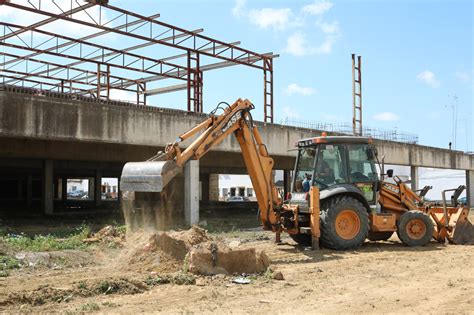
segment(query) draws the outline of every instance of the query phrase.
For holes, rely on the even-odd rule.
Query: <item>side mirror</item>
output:
[[[388,169],[387,172],[387,177],[392,178],[393,176],[393,169]]]

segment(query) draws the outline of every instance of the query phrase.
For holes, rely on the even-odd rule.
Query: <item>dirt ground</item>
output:
[[[357,251],[340,252],[327,250],[312,251],[297,246],[288,238],[283,238],[283,245],[274,244],[272,233],[254,230],[217,235],[228,242],[235,240],[266,251],[270,259],[273,271],[282,271],[285,280],[276,280],[264,275],[251,277],[251,284],[241,284],[231,283],[235,276],[199,276],[188,286],[175,281],[151,283],[150,279],[158,275],[175,274],[181,268],[181,264],[166,256],[154,257],[161,260],[158,269],[147,268],[148,264],[133,247],[129,248],[90,251],[79,254],[74,251],[63,253],[63,260],[79,261],[78,256],[83,263],[66,264],[60,268],[30,268],[13,272],[10,276],[0,279],[0,312],[65,312],[69,314],[95,312],[132,313],[144,312],[183,313],[329,313],[403,313],[474,313],[474,247],[433,244],[422,248],[408,248],[399,243],[395,235],[389,242],[368,242]]]

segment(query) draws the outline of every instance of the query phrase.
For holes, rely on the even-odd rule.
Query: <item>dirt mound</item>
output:
[[[96,233],[95,233],[90,237],[83,240],[83,242],[88,244],[95,243],[100,243],[109,244],[111,243],[118,247],[122,247],[125,240],[125,233],[114,226],[108,225],[103,228]]]
[[[142,231],[136,231],[138,232],[128,234],[123,247],[118,257],[115,259],[116,263],[115,267],[120,270],[129,271],[142,271],[163,273],[176,272],[182,268],[182,262],[173,257],[160,249],[157,243],[156,234],[152,234]]]
[[[191,273],[208,275],[221,274],[240,274],[245,273],[250,274],[263,272],[269,267],[269,260],[265,252],[261,251],[256,252],[255,248],[242,248],[237,246],[232,248],[225,245],[224,243],[208,241],[194,246],[190,249],[188,256],[188,269]]]
[[[5,300],[0,302],[0,305],[27,304],[34,306],[42,305],[48,303],[65,303],[77,298],[85,298],[100,295],[118,294],[123,295],[132,295],[142,293],[157,285],[171,283],[179,285],[195,284],[195,279],[191,276],[180,273],[175,273],[169,275],[149,277],[145,279],[109,278],[86,282],[82,281],[74,284],[71,288],[57,288],[47,285],[41,286],[36,289],[31,291],[25,290],[23,291],[10,293]]]
[[[196,245],[212,240],[211,236],[208,235],[207,231],[197,226],[193,226],[191,229],[183,231],[177,231],[163,232],[155,234],[153,242],[156,246],[178,260],[183,260],[191,248]]]

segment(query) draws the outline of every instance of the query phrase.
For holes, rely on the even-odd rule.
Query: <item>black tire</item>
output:
[[[323,204],[320,215],[321,229],[321,234],[320,241],[322,246],[328,248],[338,250],[344,250],[355,249],[361,246],[364,242],[368,234],[369,228],[369,222],[367,208],[358,200],[349,196],[338,197],[332,198]],[[349,226],[349,235],[339,235],[336,226],[336,220],[340,224],[346,222],[337,217],[340,215],[346,215],[348,214],[356,220],[358,220],[357,224],[358,228],[351,229]]]
[[[423,246],[429,243],[432,237],[433,237],[434,225],[429,216],[421,211],[416,210],[412,210],[403,214],[400,218],[397,224],[397,234],[399,238],[402,242],[408,246]]]
[[[307,246],[311,246],[311,235],[307,234],[290,234],[289,236],[297,243],[302,246],[307,247]]]
[[[368,235],[368,239],[371,241],[385,241],[389,239],[393,234],[395,232],[369,232]]]

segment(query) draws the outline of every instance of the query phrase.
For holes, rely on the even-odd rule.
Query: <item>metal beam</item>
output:
[[[166,46],[196,53],[196,51],[206,56],[213,57],[246,65],[252,67],[264,70],[264,65],[260,66],[246,61],[252,57],[260,57],[263,62],[264,57],[257,53],[216,40],[206,36],[195,34],[190,31],[167,24],[160,21],[153,20],[146,17],[120,8],[108,5],[102,6],[123,14],[127,17],[131,16],[141,20],[150,22],[152,24],[167,28],[175,35],[177,31],[179,33],[187,34],[189,39],[191,38],[192,46],[188,47],[182,44],[186,39],[179,42],[174,42],[170,43],[165,41],[153,38],[153,36],[145,36],[127,31],[118,30],[95,23],[92,23],[71,17],[67,17],[43,10],[22,5],[15,3],[6,3],[5,5],[31,12],[33,12],[91,27],[142,40],[152,42]],[[199,49],[209,46],[214,47],[212,52],[199,51]],[[220,51],[215,48],[220,45],[224,47]],[[198,43],[198,40],[204,41],[204,43]]]
[[[180,84],[166,87],[153,89],[145,91],[146,92],[140,92],[140,94],[143,94],[147,96],[150,96],[172,92],[184,90],[186,90],[188,86],[186,82],[185,84]]]

